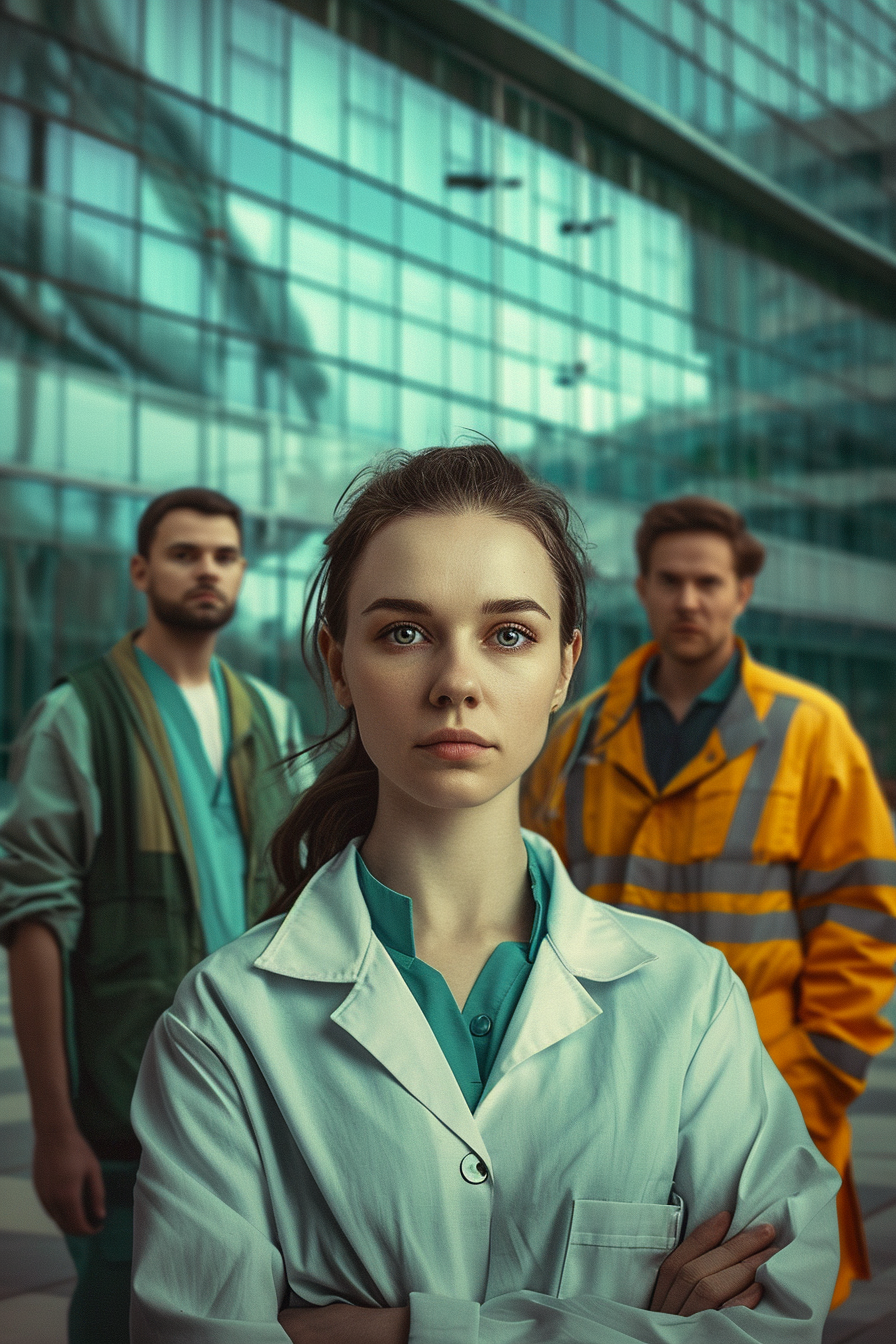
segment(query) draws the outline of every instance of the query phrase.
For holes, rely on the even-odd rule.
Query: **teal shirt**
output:
[[[471,1112],[476,1108],[546,931],[550,887],[533,852],[527,847],[530,880],[536,909],[529,943],[503,942],[495,948],[479,975],[461,1011],[442,974],[415,956],[412,900],[380,883],[370,872],[357,852],[357,873],[359,884],[369,911],[374,932],[386,948],[424,1014],[452,1070]]]
[[[639,708],[645,763],[658,790],[662,790],[701,750],[721,715],[738,681],[740,673],[740,652],[735,652],[720,674],[696,699],[681,722],[677,722],[665,702],[653,688],[652,680],[658,656],[649,660],[642,673],[639,695]]]
[[[206,948],[209,954],[246,931],[245,889],[246,855],[226,762],[232,740],[229,703],[223,676],[217,658],[212,659],[211,674],[220,710],[225,763],[220,777],[215,776],[203,744],[196,719],[179,687],[155,661],[135,646],[140,669],[150,689],[166,729],[184,801],[199,879],[200,893],[200,913]]]

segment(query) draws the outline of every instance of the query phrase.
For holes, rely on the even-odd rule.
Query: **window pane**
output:
[[[181,408],[171,409],[149,403],[142,403],[138,413],[139,461],[139,480],[163,490],[199,483],[199,422],[185,414]]]

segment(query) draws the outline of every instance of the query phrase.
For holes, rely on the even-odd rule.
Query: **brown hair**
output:
[[[652,548],[660,537],[670,533],[700,531],[719,533],[730,542],[734,557],[734,567],[739,578],[753,577],[760,572],[765,559],[765,547],[748,531],[743,516],[728,505],[704,496],[688,495],[652,505],[644,514],[635,536],[635,547],[641,576],[648,574]]]
[[[185,487],[159,495],[149,503],[138,521],[136,540],[138,554],[148,559],[151,545],[162,519],[169,513],[177,509],[186,509],[212,516],[222,515],[230,517],[236,525],[242,545],[243,529],[242,511],[236,503],[221,493],[204,487]]]
[[[303,616],[303,653],[310,670],[324,692],[329,680],[316,639],[323,622],[339,645],[346,637],[348,590],[357,564],[370,539],[388,522],[413,515],[482,511],[524,526],[542,543],[551,561],[561,594],[560,640],[566,646],[584,624],[587,562],[582,544],[571,531],[571,512],[564,498],[551,487],[534,481],[490,442],[454,447],[432,447],[415,454],[398,452],[358,474],[336,507],[336,526],[325,541],[325,554],[313,581]],[[335,730],[321,738],[312,750],[344,740],[340,750],[306,791],[272,840],[272,857],[283,891],[268,913],[288,911],[313,874],[357,836],[367,834],[373,825],[378,799],[378,774],[360,739],[352,708]]]

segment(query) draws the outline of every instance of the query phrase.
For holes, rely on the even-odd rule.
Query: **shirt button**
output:
[[[473,1018],[469,1025],[470,1032],[475,1036],[480,1037],[486,1036],[492,1029],[492,1020],[486,1014],[480,1014]]]
[[[488,1166],[474,1153],[470,1152],[465,1156],[460,1165],[460,1171],[464,1180],[471,1184],[480,1184],[486,1181],[489,1175]]]

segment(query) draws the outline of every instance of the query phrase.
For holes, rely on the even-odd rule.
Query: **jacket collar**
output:
[[[592,741],[591,752],[596,759],[609,761],[629,775],[650,795],[657,796],[656,787],[646,768],[640,722],[636,709],[641,678],[647,664],[658,651],[657,643],[652,641],[635,651],[621,663],[607,685],[607,698]],[[735,636],[741,657],[739,682],[704,747],[667,785],[662,794],[672,794],[690,786],[765,739],[767,730],[758,716],[750,690],[754,683],[756,667],[742,638]]]
[[[384,946],[373,934],[370,917],[358,883],[355,860],[355,841],[316,874],[254,964],[259,969],[295,979],[353,986],[330,1017],[375,1056],[426,1108],[485,1157],[483,1141],[442,1052],[436,1047],[429,1025]],[[519,1064],[597,1018],[603,1011],[579,981],[610,982],[639,969],[656,958],[628,933],[618,915],[602,903],[591,901],[574,887],[554,849],[540,837],[526,831],[526,838],[551,885],[547,932],[476,1112],[504,1076]]]

